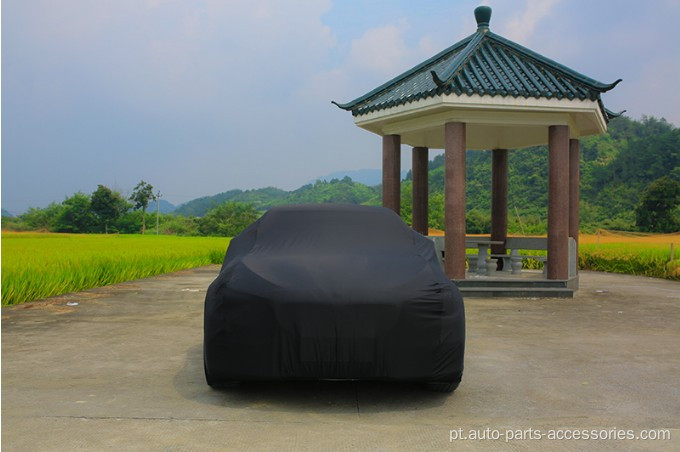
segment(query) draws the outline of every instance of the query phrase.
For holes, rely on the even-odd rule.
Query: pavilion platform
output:
[[[530,255],[547,249],[547,237],[509,237],[501,242],[492,241],[490,236],[475,236],[466,236],[465,240],[467,253],[474,249],[474,253],[466,254],[466,270],[463,278],[452,278],[464,297],[489,298],[497,297],[516,298],[573,298],[575,290],[578,290],[577,250],[575,241],[569,237],[569,252],[567,279],[548,279],[547,260],[544,256]],[[445,236],[429,236],[435,246],[435,251],[441,260],[442,267],[445,267]],[[522,268],[522,261],[527,258],[533,258],[543,263],[544,269],[534,270]],[[500,244],[507,253],[499,254],[491,253],[493,244]]]
[[[466,272],[465,279],[454,279],[453,281],[458,287],[464,298],[492,298],[496,297],[515,298],[573,298],[575,289],[578,288],[578,276],[565,280],[556,280],[546,279],[543,270],[523,270],[521,274],[513,275],[508,272],[498,272],[493,277],[470,272]]]

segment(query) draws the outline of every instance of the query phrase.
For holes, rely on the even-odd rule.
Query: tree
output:
[[[680,219],[677,214],[676,209],[680,204],[680,184],[666,175],[650,183],[642,195],[641,201],[636,210],[636,224],[641,231],[650,232],[675,232],[680,230]]]
[[[96,219],[91,209],[90,197],[85,194],[79,192],[62,202],[62,209],[60,215],[57,217],[55,227],[58,232],[66,232],[81,233],[92,232],[96,224]]]
[[[145,232],[146,209],[148,206],[149,201],[155,199],[153,192],[153,186],[149,184],[142,180],[137,185],[134,189],[132,194],[129,199],[135,203],[134,208],[142,210],[142,234],[146,233]]]
[[[470,234],[485,234],[490,233],[491,229],[491,220],[490,215],[483,212],[477,209],[472,209],[466,213],[466,232]]]
[[[107,234],[109,225],[116,221],[123,213],[129,209],[129,205],[118,192],[113,191],[107,187],[99,184],[97,190],[91,194],[91,208],[98,221],[100,227]]]
[[[226,202],[208,211],[204,217],[199,220],[199,232],[203,235],[222,236],[233,237],[239,233],[253,222],[259,217],[259,213],[251,203]]]
[[[31,230],[54,230],[58,219],[61,215],[64,209],[62,204],[51,203],[51,204],[44,208],[36,208],[32,207],[25,213],[19,216],[18,229]]]
[[[163,234],[186,236],[194,236],[199,234],[198,227],[199,219],[173,214],[161,214],[160,219],[160,232]]]

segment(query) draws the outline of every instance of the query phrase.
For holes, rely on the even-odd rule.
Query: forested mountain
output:
[[[290,192],[271,187],[244,191],[240,190],[233,190],[215,195],[196,199],[183,204],[176,208],[175,213],[183,215],[203,216],[209,209],[225,202],[235,202],[252,203],[258,210],[265,210],[273,206],[285,204],[314,203],[328,203],[379,204],[381,193],[379,186],[370,187],[354,181],[348,177],[341,179],[334,179],[329,182],[323,181],[317,181],[313,184],[308,184]]]
[[[238,189],[232,190],[215,195],[198,198],[182,204],[175,209],[174,213],[187,216],[202,216],[210,209],[226,202],[234,202],[251,203],[258,209],[265,210],[275,204],[277,200],[283,200],[290,192],[272,187],[263,188],[243,191]]]
[[[382,173],[381,169],[360,169],[358,170],[353,170],[337,171],[325,176],[320,177],[315,180],[325,181],[329,182],[335,179],[341,180],[347,177],[351,178],[352,180],[369,186],[381,185]],[[407,171],[402,171],[401,175],[402,180],[406,175]]]
[[[647,117],[638,122],[624,116],[610,121],[608,134],[581,139],[581,223],[583,229],[604,228],[626,230],[635,230],[635,208],[639,205],[643,191],[654,181],[665,175],[680,182],[680,130],[662,119]],[[320,181],[289,192],[272,187],[248,191],[235,190],[191,201],[178,207],[177,214],[201,216],[212,206],[228,201],[253,203],[257,209],[264,210],[275,205],[294,203],[333,203],[380,204],[381,186],[370,187],[346,178]],[[547,215],[547,146],[539,146],[525,149],[511,150],[509,154],[509,227],[513,232],[537,233],[545,231]],[[487,232],[490,221],[491,181],[491,151],[467,151],[467,194],[468,226],[470,232]],[[443,227],[444,155],[438,155],[429,163],[430,223],[431,227]],[[411,183],[410,171],[402,185],[402,214],[406,221],[410,221]]]

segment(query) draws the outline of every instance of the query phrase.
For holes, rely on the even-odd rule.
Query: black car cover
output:
[[[205,301],[204,334],[204,362],[208,383],[214,386],[224,382],[251,380],[296,379],[375,379],[435,382],[458,382],[462,376],[465,333],[464,308],[460,292],[445,275],[436,256],[432,241],[410,229],[393,211],[380,207],[348,205],[298,205],[273,208],[231,241],[219,275],[209,287]]]

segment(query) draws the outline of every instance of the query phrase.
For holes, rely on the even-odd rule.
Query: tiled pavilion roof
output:
[[[443,94],[491,96],[558,99],[577,99],[597,101],[606,120],[619,115],[604,108],[600,95],[616,86],[621,80],[608,84],[597,81],[490,31],[488,25],[492,9],[480,6],[474,11],[479,26],[475,33],[355,100],[344,104],[335,103],[338,107],[352,112],[353,117]]]

